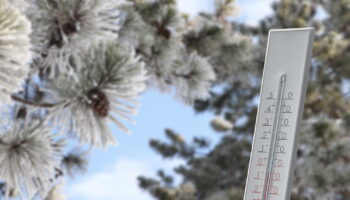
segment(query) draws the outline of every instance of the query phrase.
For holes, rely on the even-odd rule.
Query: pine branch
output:
[[[36,107],[49,108],[51,108],[55,106],[61,104],[59,103],[48,103],[40,102],[36,102],[26,99],[20,97],[16,95],[11,95],[12,100],[28,105]]]

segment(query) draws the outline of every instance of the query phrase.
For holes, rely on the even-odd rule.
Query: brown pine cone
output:
[[[101,117],[106,117],[108,116],[110,103],[105,93],[99,89],[97,88],[93,88],[95,89],[91,89],[87,94],[88,99],[91,101],[90,104],[91,108]]]

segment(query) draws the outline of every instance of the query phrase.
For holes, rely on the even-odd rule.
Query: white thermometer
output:
[[[269,34],[267,50],[258,110],[256,122],[247,180],[244,197],[244,200],[289,200],[291,193],[291,184],[294,173],[299,128],[302,117],[308,77],[311,59],[312,47],[314,36],[314,28],[303,28],[301,29],[281,29],[271,30]]]

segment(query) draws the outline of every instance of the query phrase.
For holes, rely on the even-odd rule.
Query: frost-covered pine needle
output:
[[[62,160],[62,165],[66,172],[70,177],[74,177],[74,174],[79,173],[84,173],[87,169],[88,161],[88,157],[87,159],[88,152],[85,152],[78,149],[73,149],[72,151],[65,155],[64,156]]]
[[[78,54],[82,51],[88,49],[102,41],[116,40],[119,27],[119,15],[117,9],[118,1],[114,0],[32,0],[35,2],[28,14],[33,23],[33,27],[34,32],[32,36],[35,51],[42,59],[43,64],[39,67],[49,70],[51,73],[64,72],[71,70],[70,65],[71,59],[79,59]],[[81,65],[74,65],[80,69]]]
[[[0,0],[0,100],[2,103],[6,103],[10,101],[10,94],[20,89],[24,77],[26,76],[28,69],[25,65],[29,62],[31,57],[29,36],[31,29],[29,21],[27,20],[25,16],[21,15],[19,11],[13,7],[5,0]]]
[[[234,127],[233,123],[220,116],[216,116],[211,122],[211,126],[217,131],[227,131],[232,130],[233,126]]]
[[[199,100],[199,99],[203,100],[209,96],[209,90],[213,82],[216,78],[215,73],[211,66],[206,59],[200,56],[196,53],[193,53],[187,57],[184,61],[178,62],[174,72],[173,73],[174,81],[176,86],[176,93],[179,98],[188,104],[192,104],[195,100]]]
[[[29,7],[30,4],[32,0],[8,0],[8,2],[23,13],[25,13]]]
[[[120,31],[120,40],[134,47],[146,65],[145,65],[150,77],[148,83],[149,86],[153,86],[160,89],[162,91],[169,91],[171,84],[168,82],[171,75],[172,67],[181,52],[183,45],[181,41],[181,28],[183,24],[183,17],[175,8],[175,3],[168,3],[160,1],[136,1],[136,2],[124,4],[121,8],[125,16]]]
[[[90,144],[93,146],[105,146],[115,143],[114,138],[108,125],[109,122],[112,122],[125,132],[130,133],[120,119],[132,121],[130,116],[136,113],[137,102],[135,100],[141,92],[145,89],[146,73],[144,66],[135,55],[135,52],[119,43],[111,43],[107,44],[102,44],[91,50],[83,58],[82,63],[85,67],[77,73],[77,76],[62,76],[55,81],[49,86],[49,90],[53,91],[55,102],[61,102],[50,110],[48,123],[54,126],[58,126],[63,133],[72,133],[76,135],[82,144]]]
[[[57,162],[55,153],[53,149],[52,141],[52,136],[49,128],[38,123],[31,123],[25,122],[21,123],[17,122],[13,127],[2,135],[0,142],[0,179],[7,183],[7,194],[11,189],[15,189],[21,191],[21,196],[33,197],[34,193],[42,187],[41,183],[45,182],[52,177],[55,164]]]

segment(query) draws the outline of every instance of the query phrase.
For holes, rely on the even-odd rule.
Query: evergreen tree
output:
[[[316,33],[310,77],[306,100],[298,153],[297,168],[293,181],[292,200],[343,200],[350,199],[350,163],[349,107],[350,31],[349,17],[350,9],[350,0],[335,1],[329,0],[280,0],[272,4],[273,14],[261,20],[258,26],[251,26],[233,21],[227,26],[230,31],[238,32],[251,38],[253,45],[250,58],[244,61],[254,68],[247,72],[243,70],[236,71],[233,77],[220,84],[222,91],[212,90],[210,100],[197,100],[193,108],[198,112],[211,112],[218,116],[212,122],[213,128],[221,134],[221,141],[211,149],[208,141],[203,138],[195,138],[190,142],[179,139],[181,135],[167,129],[166,136],[170,140],[166,142],[153,139],[149,145],[164,158],[168,159],[179,158],[183,159],[186,164],[176,167],[175,172],[182,177],[183,182],[179,185],[172,184],[172,177],[158,172],[159,179],[139,177],[140,187],[146,190],[158,200],[211,200],[242,199],[246,178],[257,109],[257,100],[259,92],[267,40],[269,30],[273,28],[296,28],[312,26],[316,28]],[[193,43],[186,42],[188,34],[184,38],[185,44],[197,51],[199,55],[207,56],[205,47],[201,46],[204,42]],[[221,20],[226,18],[218,15],[221,7],[219,5],[215,14],[204,14],[210,20]],[[202,41],[206,41],[213,32],[202,29]],[[243,52],[243,45],[237,45],[237,51]]]
[[[132,116],[137,113],[137,98],[150,87],[156,87],[162,92],[167,92],[186,105],[193,106],[197,100],[205,101],[210,95],[210,88],[228,81],[245,82],[247,89],[250,83],[247,79],[251,77],[253,69],[249,63],[252,45],[251,39],[232,29],[225,17],[236,12],[232,0],[217,1],[218,11],[215,17],[204,14],[192,19],[176,10],[176,0],[0,0],[0,98],[1,102],[0,157],[0,189],[3,198],[42,199],[53,200],[64,199],[60,192],[65,175],[73,176],[78,172],[84,171],[88,162],[87,155],[93,147],[105,147],[117,143],[108,123],[113,122],[122,132],[130,133],[124,121],[133,121]],[[182,187],[191,194],[193,184]],[[161,176],[170,183],[172,179],[160,171]],[[192,152],[191,147],[182,153],[189,157]],[[198,140],[198,145],[205,146],[205,141]]]

